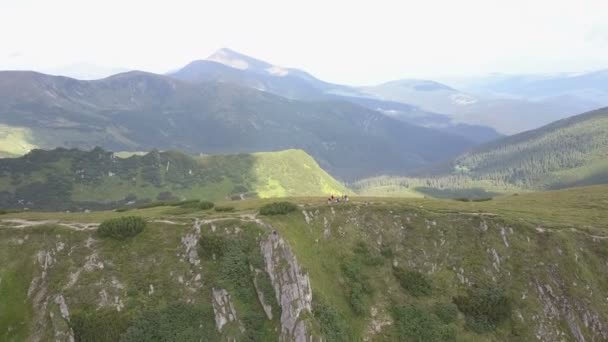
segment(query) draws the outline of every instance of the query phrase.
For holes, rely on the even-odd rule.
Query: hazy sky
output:
[[[302,68],[327,81],[357,84],[367,84],[407,77],[430,78],[441,76],[489,73],[577,71],[608,68],[608,0],[348,0],[243,0],[194,1],[182,0],[162,1],[146,0],[0,0],[0,69],[23,69],[46,70],[77,63],[90,63],[102,66],[130,68],[159,72],[177,68],[192,60],[204,58],[218,48],[227,47],[279,65]]]

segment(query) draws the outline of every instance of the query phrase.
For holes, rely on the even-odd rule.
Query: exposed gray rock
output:
[[[194,231],[188,234],[181,239],[182,244],[185,250],[183,255],[188,261],[188,262],[194,266],[198,266],[200,264],[200,260],[198,255],[197,248],[196,249],[199,239],[200,239],[201,227],[202,222],[197,218],[193,227]]]
[[[307,224],[311,224],[310,223],[312,220],[311,215],[310,217],[306,210],[302,210],[302,212],[304,216],[305,220]]]
[[[219,332],[221,332],[224,326],[229,323],[237,320],[236,312],[234,308],[233,304],[228,293],[225,289],[218,289],[212,288],[213,302],[213,307],[215,316],[216,326]]]
[[[277,301],[282,309],[281,316],[281,341],[288,341],[305,342],[312,339],[307,322],[303,317],[312,312],[312,291],[308,274],[302,271],[289,245],[274,231],[274,232],[260,242],[260,247],[265,261],[266,271],[270,277],[270,279],[275,291]]]
[[[59,305],[60,312],[63,318],[68,321],[70,320],[70,315],[68,307],[62,294],[55,297],[55,303]]]
[[[70,326],[70,312],[63,295],[60,294],[54,297],[54,302],[58,307],[61,318],[55,315],[54,311],[51,310],[49,313],[49,317],[53,327],[55,339],[55,341],[59,341],[74,342],[74,334],[72,329]]]

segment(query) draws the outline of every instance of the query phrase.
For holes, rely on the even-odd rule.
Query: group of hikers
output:
[[[334,196],[333,194],[328,198],[327,202],[330,206],[333,203],[346,203],[350,200],[349,199],[348,195],[338,196]]]

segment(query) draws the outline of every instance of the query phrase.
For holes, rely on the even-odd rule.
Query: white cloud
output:
[[[3,35],[0,50],[0,69],[11,68],[47,69],[81,62],[162,72],[184,65],[190,61],[206,57],[221,47],[228,47],[278,65],[303,68],[328,81],[364,84],[406,77],[424,77],[492,72],[543,72],[584,70],[608,67],[602,57],[608,55],[608,46],[605,42],[608,17],[608,1],[602,0],[391,0],[345,1],[225,0],[221,1],[179,0],[169,1],[119,0],[30,0],[8,1],[0,0],[0,31]],[[23,56],[12,60],[5,56],[15,51],[23,52]]]

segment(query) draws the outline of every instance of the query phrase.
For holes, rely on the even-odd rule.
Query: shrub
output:
[[[212,234],[207,234],[202,236],[199,240],[199,254],[204,257],[211,258],[215,255],[218,258],[222,257],[226,248],[226,240],[223,236]]]
[[[195,199],[193,200],[183,200],[175,203],[175,206],[187,206],[195,203],[199,203],[199,200]]]
[[[313,315],[320,327],[320,331],[324,334],[326,341],[331,342],[335,341],[338,342],[345,342],[352,341],[350,334],[350,327],[346,320],[339,312],[329,305],[317,295],[312,298],[315,298],[313,302]]]
[[[74,339],[77,341],[104,342],[111,342],[120,340],[121,335],[126,331],[129,325],[129,320],[121,314],[112,309],[102,308],[97,310],[93,309],[90,311],[79,311],[73,312],[70,316],[70,326],[74,333]]]
[[[125,212],[131,210],[131,208],[126,207],[123,207],[115,209],[116,212]]]
[[[133,323],[120,338],[120,341],[126,342],[135,341],[215,341],[220,340],[215,326],[213,308],[209,305],[199,305],[179,303],[174,303],[163,309],[145,312],[133,321]]]
[[[380,251],[382,256],[388,259],[389,259],[393,258],[394,254],[392,248],[389,246],[383,246]]]
[[[362,241],[358,241],[353,250],[357,259],[363,264],[369,266],[378,266],[383,264],[384,260],[381,256],[371,251],[366,242]]]
[[[146,222],[143,218],[134,216],[130,216],[128,217],[123,217],[114,219],[110,219],[102,222],[100,226],[98,227],[97,232],[100,237],[110,237],[116,239],[124,239],[129,237],[133,237],[142,232],[146,225]]]
[[[398,280],[402,288],[408,292],[411,296],[417,297],[430,295],[432,291],[431,283],[427,276],[417,271],[413,270],[408,270],[398,267],[393,267],[393,274]]]
[[[435,342],[444,341],[456,341],[456,326],[443,324],[439,318],[433,314],[412,305],[398,306],[393,308],[392,313],[395,323],[395,335],[394,340],[405,341]]]
[[[178,203],[175,202],[167,201],[157,201],[153,202],[143,203],[137,206],[138,209],[144,209],[157,207],[166,206],[174,206]]]
[[[216,212],[231,212],[235,210],[235,208],[231,206],[216,206],[215,209]]]
[[[476,332],[485,332],[495,330],[499,323],[509,318],[511,314],[511,303],[504,290],[493,286],[484,286],[471,288],[467,290],[467,295],[455,297],[453,301],[457,306],[459,310],[465,314],[467,325],[470,329]]]
[[[447,324],[452,323],[456,321],[458,317],[458,307],[453,303],[436,303],[433,308],[433,311],[438,318],[443,322]]]
[[[361,315],[365,314],[367,310],[366,297],[373,294],[373,288],[369,280],[368,276],[363,273],[361,262],[358,258],[354,258],[351,260],[341,264],[341,268],[344,275],[347,279],[346,283],[349,302],[354,314]]]
[[[194,200],[192,201],[188,201],[182,202],[184,203],[179,206],[182,208],[186,208],[202,210],[206,210],[210,209],[214,207],[214,203],[209,201],[202,201]]]
[[[260,214],[268,216],[275,215],[280,215],[287,214],[296,210],[298,206],[290,202],[275,202],[263,206],[260,210]]]

